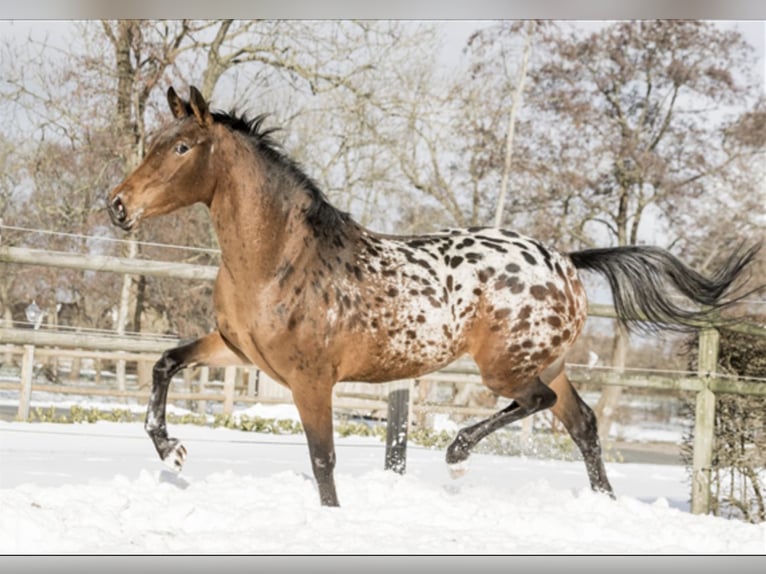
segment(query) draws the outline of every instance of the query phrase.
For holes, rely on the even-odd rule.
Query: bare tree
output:
[[[691,21],[632,21],[606,24],[589,33],[574,29],[552,28],[539,35],[535,46],[546,58],[533,58],[529,68],[530,83],[519,119],[513,175],[519,185],[508,205],[511,214],[539,237],[563,244],[635,244],[650,226],[671,236],[667,242],[682,251],[711,231],[699,225],[711,216],[710,203],[728,204],[731,211],[748,208],[730,183],[742,180],[740,164],[763,152],[753,145],[761,115],[746,108],[754,103],[753,85],[747,81],[750,49],[738,33],[724,30],[710,23]],[[487,86],[499,75],[501,45],[513,45],[514,35],[483,32],[473,67],[474,81]],[[619,389],[606,391],[599,407],[603,432],[607,432]],[[488,149],[497,149],[509,131],[496,119],[483,133]],[[614,366],[623,367],[626,354],[625,333],[617,333],[612,353]],[[485,154],[487,174],[502,174],[507,164],[499,153]],[[747,232],[747,224],[729,235],[736,242]],[[708,263],[698,250],[691,253],[698,263]],[[497,118],[498,107],[486,102],[492,118]],[[718,252],[708,241],[705,257]],[[752,135],[742,137],[740,130]]]

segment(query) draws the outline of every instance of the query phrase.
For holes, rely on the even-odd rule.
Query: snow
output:
[[[766,554],[766,524],[755,525],[716,517],[691,515],[688,510],[689,487],[685,469],[681,466],[607,463],[607,469],[618,500],[590,492],[583,463],[473,454],[468,472],[459,480],[450,480],[443,452],[409,445],[406,475],[383,471],[384,445],[374,438],[336,438],[336,478],[341,508],[321,508],[303,435],[271,435],[186,425],[171,425],[171,434],[182,439],[190,454],[183,472],[178,476],[163,467],[140,423],[69,424],[0,422],[0,553],[181,554],[653,554]]]

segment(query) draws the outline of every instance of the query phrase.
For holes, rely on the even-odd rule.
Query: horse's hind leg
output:
[[[551,407],[551,411],[564,425],[582,454],[586,467],[591,486],[594,491],[607,493],[614,498],[613,490],[608,480],[603,462],[597,427],[597,420],[592,410],[582,399],[571,384],[566,374],[562,371],[551,381],[550,386],[555,392],[558,398],[557,402]]]
[[[242,360],[226,343],[217,331],[193,342],[165,351],[153,369],[153,382],[145,422],[145,430],[149,435],[161,459],[174,470],[180,471],[186,458],[186,449],[177,439],[168,437],[166,425],[166,406],[169,384],[173,376],[182,369],[194,364],[205,364],[213,366],[222,366],[242,364]]]
[[[541,410],[551,407],[556,401],[556,394],[538,378],[537,378],[514,393],[516,399],[503,409],[490,417],[471,426],[461,429],[447,450],[446,459],[453,477],[460,476],[465,470],[459,465],[466,460],[474,446],[481,440],[496,430]]]

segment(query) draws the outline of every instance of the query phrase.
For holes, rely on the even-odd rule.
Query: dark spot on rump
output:
[[[452,339],[452,332],[450,328],[446,325],[444,325],[443,324],[442,329],[446,338],[451,339]]]
[[[516,317],[520,320],[526,320],[531,316],[532,308],[530,305],[525,305],[519,312],[518,317]]]
[[[482,260],[484,256],[480,253],[472,252],[470,252],[465,254],[466,261],[471,264],[475,264]]]
[[[522,255],[528,264],[532,265],[536,265],[537,261],[530,253],[526,251],[521,251]]]
[[[494,287],[497,290],[506,289],[504,288],[510,289],[511,292],[515,294],[521,293],[524,289],[525,285],[515,276],[509,277],[505,274],[501,274],[496,281]]]
[[[415,240],[411,240],[407,241],[407,245],[410,247],[417,249],[422,247],[423,246],[428,244],[430,242],[426,239],[413,239]]]
[[[507,285],[510,290],[512,294],[518,294],[522,292],[525,288],[525,284],[517,279],[519,278],[514,276],[507,280]]]
[[[519,236],[520,235],[516,232],[504,229],[499,229],[500,233],[507,237],[512,238],[518,238]]]
[[[406,333],[407,338],[411,339],[415,339],[417,336],[416,332],[413,330],[407,330]]]
[[[495,311],[494,315],[496,319],[503,319],[507,317],[511,314],[511,309],[509,308],[502,308],[504,309],[499,309]]]
[[[530,339],[525,339],[521,344],[522,348],[530,348],[534,346],[534,342]]]
[[[423,314],[419,314],[416,318],[416,321],[419,323],[425,323],[426,319],[426,318]]]
[[[560,346],[562,338],[558,335],[554,335],[551,339],[551,345],[555,347],[556,347]]]
[[[476,239],[480,241],[484,241],[502,245],[506,245],[509,243],[505,239],[501,238],[493,237],[485,235],[476,235]]]
[[[413,251],[407,248],[408,247],[399,246],[395,248],[398,250],[396,251],[398,251],[406,256],[414,256],[414,255]]]
[[[387,297],[396,297],[399,293],[398,289],[395,287],[389,287],[386,292]]]
[[[565,340],[569,340],[571,337],[571,332],[569,329],[565,329],[562,333],[562,338]]]
[[[442,255],[443,255],[452,247],[453,243],[451,239],[444,239],[441,245],[437,247],[438,252]]]
[[[562,323],[560,317],[555,315],[552,315],[547,317],[547,321],[552,327],[557,328],[561,327]]]
[[[541,349],[540,351],[533,353],[530,357],[530,359],[536,362],[545,360],[545,359],[549,358],[550,354],[549,350],[547,349]]]
[[[514,263],[510,263],[506,265],[505,270],[509,273],[517,273],[520,271],[520,267],[518,264]]]
[[[478,271],[478,278],[480,282],[485,283],[495,274],[495,269],[491,267]]]
[[[459,266],[462,262],[464,258],[460,256],[456,256],[451,258],[450,263],[451,268],[455,268]]]
[[[471,238],[465,238],[460,243],[456,245],[456,249],[462,249],[466,247],[469,247],[475,244],[475,240]]]
[[[508,253],[508,250],[504,247],[503,246],[493,242],[489,241],[482,240],[481,243],[484,246],[504,254]]]
[[[530,289],[530,293],[535,299],[540,300],[544,300],[548,292],[547,288],[541,285],[533,285]]]
[[[531,324],[527,321],[525,319],[514,324],[513,329],[514,332],[528,332],[531,328]]]
[[[448,275],[446,281],[446,286],[448,291],[452,291],[453,289],[453,279],[452,275]]]
[[[436,289],[429,285],[428,287],[424,288],[421,292],[421,294],[427,296],[431,296],[436,294]]]

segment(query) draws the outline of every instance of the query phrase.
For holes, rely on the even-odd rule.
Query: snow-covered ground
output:
[[[688,512],[689,487],[685,469],[679,466],[609,463],[607,467],[618,500],[590,492],[582,462],[545,461],[528,458],[474,454],[468,474],[457,480],[450,479],[441,452],[410,445],[405,476],[383,471],[384,445],[374,438],[338,438],[336,477],[342,508],[323,508],[319,504],[303,435],[278,436],[173,424],[170,433],[182,439],[190,454],[181,476],[164,469],[140,423],[53,424],[49,423],[0,423],[0,553],[132,553],[405,554],[621,554],[766,553],[766,526],[692,514]]]

